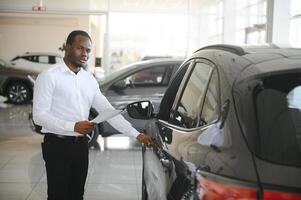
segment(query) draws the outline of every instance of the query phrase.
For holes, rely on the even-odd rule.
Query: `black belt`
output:
[[[61,139],[68,141],[76,142],[87,141],[88,141],[88,138],[85,136],[68,136],[62,135],[51,133],[45,133],[44,135],[47,137],[49,137]]]

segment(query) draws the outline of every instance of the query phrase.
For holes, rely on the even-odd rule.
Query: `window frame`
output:
[[[199,129],[218,122],[220,119],[221,107],[221,103],[220,82],[220,78],[219,74],[218,69],[214,63],[206,59],[202,58],[196,58],[194,59],[189,61],[186,63],[190,62],[190,66],[189,66],[177,92],[175,100],[173,103],[170,113],[170,116],[167,122],[173,126],[177,127],[181,130],[191,130],[191,131]],[[186,87],[189,80],[195,68],[197,63],[203,63],[211,67],[211,69],[210,73],[208,77],[208,80],[204,89],[204,95],[202,95],[202,99],[198,108],[199,118],[202,114],[204,103],[205,97],[206,97],[209,85],[212,79],[213,72],[216,70],[218,83],[218,118],[212,122],[201,126],[191,127],[193,128],[187,128],[179,126],[173,123],[174,114],[176,113],[177,109]]]

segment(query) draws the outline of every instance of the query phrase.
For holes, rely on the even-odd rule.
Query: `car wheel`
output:
[[[17,81],[9,84],[6,91],[7,91],[7,94],[8,102],[15,104],[21,104],[25,103],[29,101],[31,97],[31,91],[29,87],[23,82],[19,81]]]

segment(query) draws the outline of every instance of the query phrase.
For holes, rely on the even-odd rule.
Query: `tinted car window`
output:
[[[196,63],[196,64],[187,82],[186,86],[173,116],[172,123],[181,126],[185,128],[192,128],[197,126],[199,121],[199,116],[201,107],[202,99],[204,95],[206,88],[207,83],[211,73],[212,69],[210,66],[204,63]]]
[[[157,67],[151,68],[141,71],[135,73],[129,77],[128,78],[130,82],[131,80],[133,84],[158,84],[162,83],[162,82],[166,68],[164,66],[161,66]]]
[[[219,109],[219,92],[218,75],[216,70],[214,70],[210,81],[204,102],[203,108],[202,110],[201,119],[199,123],[199,126],[204,124],[208,124],[213,122],[217,120],[218,119]]]
[[[292,74],[286,73],[288,74],[279,74],[261,78],[256,80],[250,81],[248,92],[242,96],[249,95],[249,99],[253,101],[243,109],[239,108],[240,119],[241,119],[250,144],[256,154],[263,159],[273,162],[288,165],[292,165],[301,166],[301,110],[300,103],[301,95],[300,91],[301,83],[301,74],[296,73]],[[251,112],[254,116],[254,120],[249,120],[253,117],[248,116]],[[239,102],[238,95],[236,97]]]
[[[49,64],[55,64],[56,63],[56,59],[55,56],[49,56]]]
[[[168,120],[170,116],[170,111],[176,96],[178,90],[184,76],[190,64],[189,62],[179,69],[179,70],[176,74],[172,79],[168,89],[165,93],[161,102],[159,110],[158,118],[164,120]]]
[[[38,57],[36,56],[22,56],[24,57],[20,57],[26,60],[34,62],[38,62]]]

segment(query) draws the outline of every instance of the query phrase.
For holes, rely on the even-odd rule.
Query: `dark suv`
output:
[[[197,200],[208,199],[301,199],[301,49],[283,49],[275,47],[242,47],[227,45],[215,45],[200,49],[184,62],[175,75],[162,100],[158,113],[153,112],[152,103],[148,101],[135,102],[127,106],[128,113],[131,117],[139,119],[153,119],[146,127],[146,133],[155,137],[157,146],[153,148],[143,148],[143,178],[142,195],[143,199]]]

